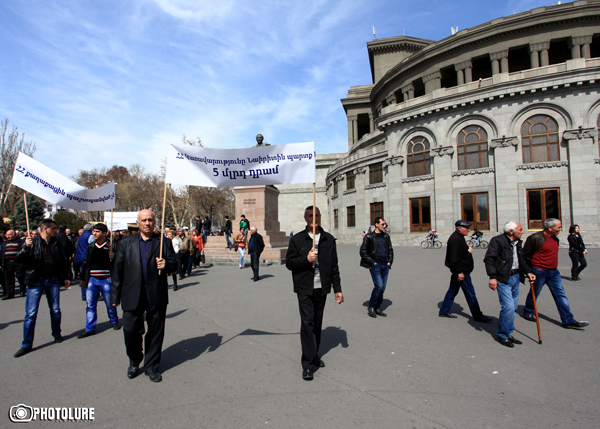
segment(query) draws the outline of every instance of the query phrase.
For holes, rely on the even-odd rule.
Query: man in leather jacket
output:
[[[520,340],[513,337],[515,315],[518,304],[520,282],[524,281],[525,274],[532,283],[535,278],[526,262],[522,247],[522,240],[523,228],[518,222],[510,221],[504,225],[504,234],[493,237],[490,242],[484,260],[487,273],[490,279],[489,284],[490,289],[497,290],[501,308],[499,319],[497,335],[497,341],[504,346],[513,348],[515,344],[523,344]]]
[[[374,318],[378,315],[382,317],[388,316],[381,309],[389,271],[393,262],[393,251],[391,239],[389,235],[384,231],[387,225],[383,218],[377,217],[374,222],[375,227],[375,231],[367,233],[364,238],[359,252],[361,257],[360,265],[370,270],[374,286],[370,299],[368,307],[368,315]]]
[[[51,219],[44,219],[41,224],[39,236],[33,238],[29,237],[25,239],[25,244],[17,255],[17,262],[22,264],[25,271],[25,283],[29,289],[26,298],[26,313],[24,321],[23,341],[21,349],[15,353],[14,357],[20,357],[32,351],[35,328],[39,305],[42,294],[46,294],[50,311],[52,334],[55,343],[62,342],[61,330],[60,283],[69,288],[67,259],[61,246],[55,237],[58,231],[58,225]]]

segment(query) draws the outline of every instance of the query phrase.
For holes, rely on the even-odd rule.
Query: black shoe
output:
[[[157,383],[162,381],[162,377],[160,373],[156,372],[150,373],[146,372],[145,375],[148,376],[151,381]]]
[[[449,313],[439,313],[439,317],[448,318],[457,318],[457,316],[453,314]]]
[[[582,279],[572,277],[571,280],[571,281],[576,282],[580,282],[581,280]]]
[[[376,318],[377,316],[374,309],[372,307],[368,307],[368,315],[373,318]]]
[[[520,345],[523,344],[522,341],[521,341],[517,339],[512,336],[511,335],[508,339],[514,344]]]
[[[76,338],[81,339],[94,335],[95,335],[95,332],[92,332],[85,330]]]
[[[326,366],[325,365],[325,364],[318,356],[315,360],[315,361],[314,365],[321,368]]]
[[[483,315],[479,318],[474,320],[478,321],[476,322],[485,323],[490,323],[493,319],[484,315]]]
[[[14,355],[15,359],[16,358],[23,356],[28,353],[32,351],[32,349],[30,348],[20,348]]]
[[[387,314],[386,314],[382,311],[378,309],[374,311],[376,312],[375,313],[379,316],[383,317],[387,317]]]
[[[563,327],[567,329],[581,329],[585,327],[589,326],[589,322],[585,321],[577,322],[579,321],[575,321],[565,324],[563,324]]]
[[[535,315],[531,314],[523,313],[522,317],[526,320],[533,322],[536,322],[536,318]]]
[[[173,291],[177,291],[178,290],[178,286],[175,285],[173,288]]]
[[[501,344],[507,347],[512,348],[514,347],[514,345],[512,341],[508,338],[501,337],[497,337],[496,340]]]
[[[311,370],[309,369],[305,369],[302,374],[302,378],[305,380],[313,380],[313,374]]]
[[[132,365],[128,367],[127,373],[127,377],[130,379],[134,378],[137,373],[139,369],[139,365]]]
[[[82,301],[86,301],[86,298],[82,298]]]
[[[582,281],[582,280],[579,276],[575,279],[578,281]]]
[[[57,336],[59,337],[55,337],[54,342],[55,343],[62,343],[63,341],[63,337],[61,336]]]
[[[179,280],[181,281],[182,279],[183,281],[185,277],[183,276],[179,276]]]
[[[188,272],[187,273],[188,276],[192,274],[192,272],[190,271]]]
[[[121,325],[117,322],[113,324],[111,324],[111,325],[114,330],[119,330],[121,329]]]
[[[1,299],[3,300],[7,300],[12,299],[15,297],[13,296],[6,296]]]
[[[253,278],[254,283],[255,282],[260,280],[260,277],[255,277],[257,278]]]

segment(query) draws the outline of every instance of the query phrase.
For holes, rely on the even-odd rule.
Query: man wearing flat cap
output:
[[[445,264],[451,271],[451,276],[450,285],[439,312],[439,317],[452,318],[458,317],[450,312],[454,299],[460,289],[462,289],[473,317],[477,321],[483,323],[489,323],[492,319],[482,314],[477,299],[470,275],[474,268],[474,263],[472,255],[473,249],[466,244],[464,237],[468,235],[471,225],[468,221],[460,220],[455,223],[456,229],[448,240]]]

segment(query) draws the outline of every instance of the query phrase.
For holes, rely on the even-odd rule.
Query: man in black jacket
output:
[[[454,300],[460,289],[462,289],[474,319],[479,322],[485,323],[489,323],[492,319],[482,314],[477,299],[470,275],[474,268],[474,264],[472,255],[473,249],[466,244],[464,237],[468,235],[471,224],[464,220],[460,220],[455,223],[456,230],[450,237],[447,244],[447,248],[445,264],[451,271],[451,276],[450,285],[439,312],[439,317],[456,318],[457,316],[450,313]]]
[[[248,244],[248,250],[250,254],[251,258],[251,265],[253,272],[253,276],[251,279],[256,282],[260,279],[259,274],[259,268],[260,256],[263,251],[265,246],[263,238],[257,231],[257,227],[250,227],[250,238]]]
[[[5,236],[5,240],[0,246],[0,263],[1,271],[0,275],[3,275],[4,279],[4,296],[1,300],[6,300],[14,298],[16,281],[16,274],[19,269],[19,265],[16,261],[16,257],[20,250],[22,249],[23,243],[17,239],[15,232],[12,230],[8,230]],[[26,288],[25,284],[20,284],[21,292],[22,297],[26,295]]]
[[[382,304],[388,276],[393,260],[393,251],[391,239],[389,235],[384,231],[387,225],[383,218],[377,217],[375,220],[375,231],[367,233],[364,238],[359,252],[361,257],[360,265],[370,269],[370,273],[374,284],[368,307],[368,315],[374,318],[378,315],[384,317],[388,316],[380,309]]]
[[[224,234],[226,238],[227,248],[228,249],[234,249],[234,244],[230,241],[230,237],[232,233],[232,223],[229,218],[229,216],[225,216],[225,220],[226,220],[224,228]]]
[[[52,334],[55,343],[62,342],[61,330],[60,283],[69,288],[70,283],[68,279],[67,262],[63,249],[55,237],[58,231],[57,223],[50,219],[43,219],[40,228],[40,233],[36,238],[26,237],[24,245],[16,258],[17,262],[22,264],[25,271],[25,283],[29,289],[26,298],[26,312],[24,323],[22,348],[13,355],[18,358],[32,351],[37,315],[42,294],[46,294],[50,311]]]
[[[489,284],[490,289],[497,290],[501,309],[499,317],[497,336],[497,341],[504,346],[513,348],[515,344],[523,344],[520,340],[513,337],[515,315],[518,306],[519,290],[520,283],[524,281],[525,274],[532,283],[536,279],[527,264],[523,250],[521,237],[523,233],[523,228],[518,222],[510,221],[504,225],[504,234],[493,237],[490,242],[484,260],[486,271],[490,279]]]
[[[333,287],[335,294],[335,302],[341,304],[343,300],[335,239],[319,226],[321,217],[319,209],[314,210],[312,205],[305,209],[304,218],[307,223],[306,229],[291,238],[286,256],[286,266],[292,273],[294,291],[297,295],[301,320],[301,335],[302,354],[301,361],[303,369],[302,377],[306,380],[312,380],[314,369],[326,366],[318,355],[320,343],[323,314],[327,296]],[[315,238],[315,248],[313,248],[313,221],[317,231]]]
[[[126,349],[130,362],[126,375],[131,379],[135,376],[144,357],[141,341],[145,340],[145,357],[144,366],[145,374],[154,382],[160,382],[162,377],[158,370],[161,359],[168,295],[167,275],[177,270],[177,263],[171,242],[168,238],[164,238],[161,258],[159,250],[162,234],[154,233],[155,215],[151,210],[143,210],[138,213],[137,224],[139,228],[139,235],[132,235],[122,240],[117,248],[112,276],[111,305],[116,306],[122,304],[123,310],[122,320]],[[144,314],[148,327],[145,338],[143,338],[144,330]]]

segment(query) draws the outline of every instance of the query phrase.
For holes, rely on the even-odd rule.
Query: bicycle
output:
[[[432,243],[431,239],[426,239],[425,241],[421,242],[421,248],[425,249],[430,248],[440,248],[442,247],[442,243],[441,242],[437,240]]]
[[[477,240],[475,239],[470,239],[467,243],[470,247],[475,248],[480,248],[484,249],[487,248],[488,244],[489,244],[488,241],[481,239],[479,245],[477,245]]]

